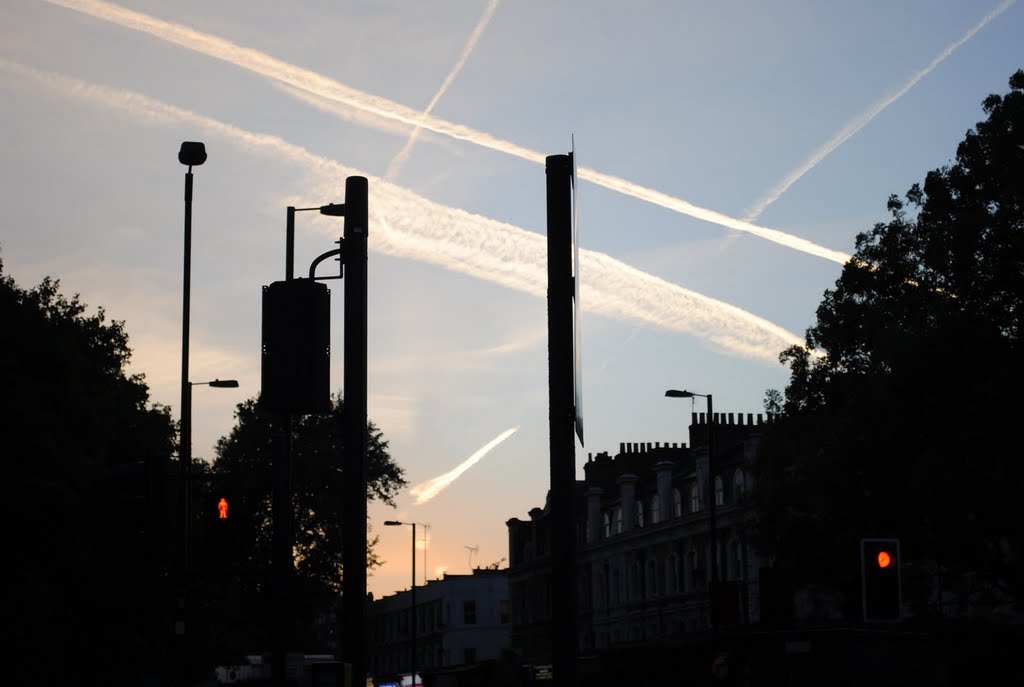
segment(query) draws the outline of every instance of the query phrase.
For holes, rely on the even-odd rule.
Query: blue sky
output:
[[[192,381],[236,377],[240,390],[197,389],[194,396],[194,453],[212,459],[215,440],[231,430],[234,404],[259,392],[260,286],[284,277],[284,208],[343,201],[344,177],[355,173],[370,178],[369,412],[414,488],[476,457],[480,459],[424,504],[406,489],[394,510],[371,506],[371,527],[385,563],[368,582],[378,596],[409,586],[408,532],[380,526],[384,518],[430,523],[427,574],[463,573],[507,556],[506,521],[543,504],[548,482],[547,365],[544,288],[545,181],[542,157],[567,152],[574,137],[578,159],[586,448],[577,447],[578,467],[590,452],[616,451],[620,442],[686,441],[688,414],[704,405],[663,398],[666,387],[713,393],[719,412],[760,412],[765,390],[786,385],[777,350],[802,336],[858,233],[885,219],[885,200],[951,159],[966,130],[984,117],[979,103],[1024,65],[1024,10],[1016,1],[698,2],[479,0],[417,2],[131,2],[6,0],[0,24],[0,121],[3,127],[0,246],[5,271],[27,288],[48,274],[128,326],[135,371],[145,373],[155,400],[178,411],[183,177],[176,155],[181,140],[204,140],[210,160],[195,170],[191,361]],[[341,234],[340,219],[298,215],[298,273]],[[333,293],[334,389],[341,389],[341,282],[329,282]],[[781,231],[781,243],[760,237],[761,227]]]

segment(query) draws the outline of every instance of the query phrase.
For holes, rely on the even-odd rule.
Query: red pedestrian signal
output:
[[[899,622],[902,614],[901,565],[900,540],[895,538],[863,538],[860,543],[860,552],[863,620],[868,623],[883,622]]]
[[[218,514],[218,519],[228,519],[228,513],[229,505],[227,499],[223,497],[221,497],[217,504]]]

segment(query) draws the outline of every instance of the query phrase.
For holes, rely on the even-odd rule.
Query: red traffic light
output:
[[[228,519],[228,513],[229,505],[227,499],[223,497],[221,497],[217,504],[218,514],[218,519]]]

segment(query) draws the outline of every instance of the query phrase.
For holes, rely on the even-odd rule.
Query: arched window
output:
[[[734,488],[733,492],[735,501],[740,502],[745,500],[747,496],[747,487],[745,475],[742,468],[737,468],[734,474]]]
[[[603,514],[603,527],[604,537],[607,538],[611,536],[612,532],[612,518],[611,514],[607,510]]]
[[[690,506],[689,513],[697,513],[701,508],[700,491],[697,483],[693,483],[690,487]]]
[[[621,534],[623,531],[623,511],[621,507],[615,507],[613,510],[614,516],[613,514],[614,521],[613,530],[614,534]]]
[[[715,476],[714,481],[714,491],[715,505],[720,506],[724,505],[724,487],[723,482],[720,476]]]
[[[659,494],[655,493],[651,499],[651,524],[656,524],[661,521],[660,504]]]
[[[672,517],[677,518],[682,517],[682,498],[680,490],[676,488],[672,489],[673,501]]]
[[[635,502],[634,521],[633,526],[637,528],[642,528],[644,525],[644,514],[643,501],[641,498],[637,498]]]

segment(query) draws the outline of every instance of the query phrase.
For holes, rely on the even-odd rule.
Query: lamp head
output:
[[[319,210],[322,215],[333,216],[345,216],[345,205],[343,204],[330,203],[320,207]]]
[[[224,388],[238,388],[239,384],[237,380],[232,379],[228,380],[222,380],[216,379],[208,383],[210,387]]]
[[[178,155],[179,162],[184,165],[193,166],[198,166],[203,164],[207,160],[207,155],[204,143],[200,142],[184,141],[181,145]]]
[[[695,394],[686,390],[681,390],[669,389],[671,390],[666,390],[665,395],[666,397],[677,398],[693,398]]]
[[[405,524],[405,523],[398,521],[392,520],[388,520],[383,523],[386,526],[400,526]]]

